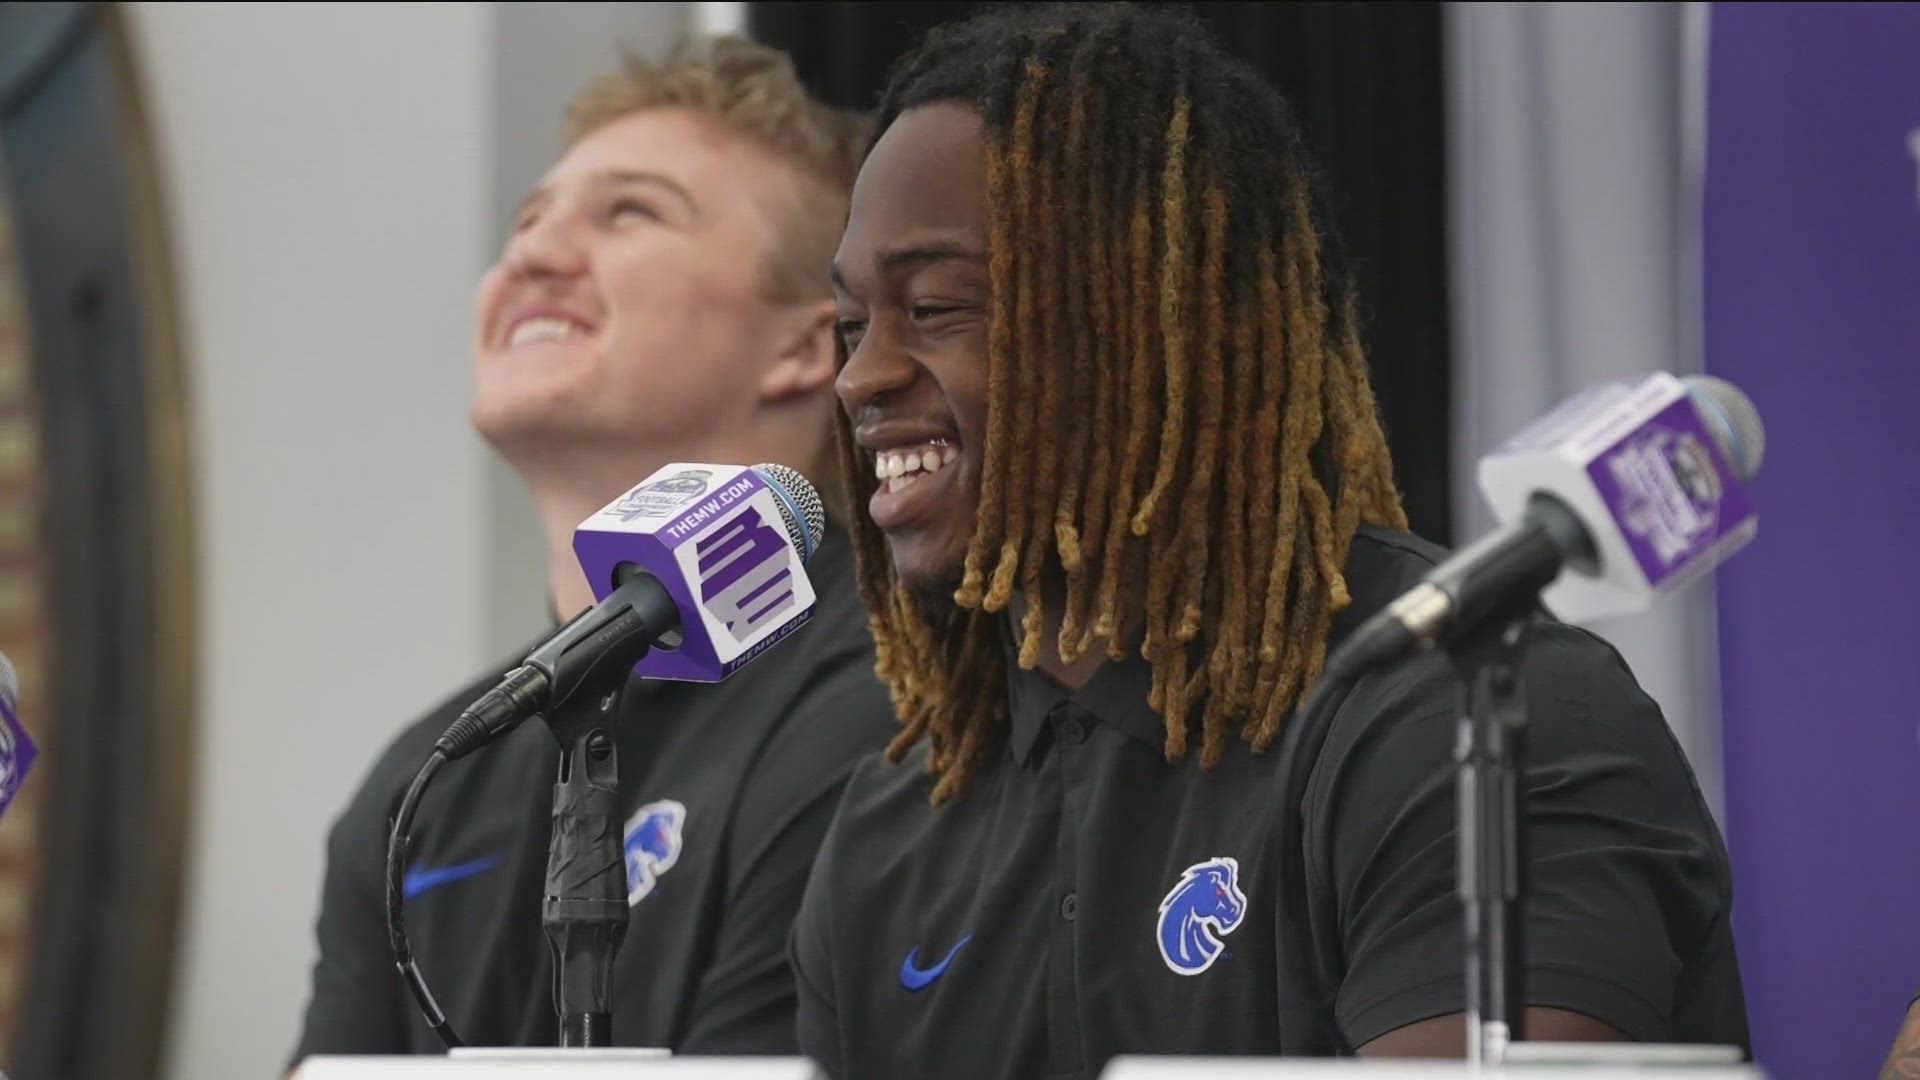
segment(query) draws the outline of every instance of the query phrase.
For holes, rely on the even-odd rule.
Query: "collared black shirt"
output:
[[[832,533],[807,568],[820,597],[812,622],[720,685],[632,681],[625,695],[617,737],[627,830],[647,819],[638,875],[630,854],[629,883],[637,896],[614,972],[614,1038],[619,1044],[669,1047],[679,1052],[793,1053],[794,987],[784,950],[809,867],[854,761],[888,740],[896,726],[886,692],[873,674],[871,637],[856,595],[850,547]],[[442,770],[422,801],[413,832],[413,882],[405,910],[411,946],[431,988],[461,1037],[471,1045],[554,1045],[556,1032],[550,992],[552,967],[540,920],[558,743],[537,720]],[[388,816],[437,738],[467,704],[499,679],[505,667],[484,676],[402,734],[386,751],[331,832],[317,935],[320,953],[296,1061],[310,1053],[441,1052],[396,973],[384,926],[383,882]]]
[[[818,861],[794,933],[802,1048],[839,1080],[915,1077],[1092,1077],[1115,1054],[1321,1054],[1330,1050],[1278,982],[1276,752],[1257,756],[1235,737],[1214,771],[1164,761],[1162,721],[1145,706],[1150,670],[1138,660],[1104,665],[1072,695],[1038,672],[1012,671],[1010,737],[960,799],[932,808],[924,749],[897,766],[870,759],[856,771]],[[1544,620],[1534,634],[1523,679],[1532,721],[1528,767],[1533,889],[1527,917],[1529,1002],[1586,1014],[1641,1040],[1747,1043],[1744,1006],[1728,919],[1730,888],[1724,847],[1671,732],[1613,650],[1591,634]],[[1369,675],[1339,705],[1304,801],[1314,962],[1337,993],[1336,1019],[1353,1046],[1410,1023],[1464,1008],[1451,763],[1461,685],[1436,655]],[[1335,623],[1336,638],[1414,582],[1444,553],[1407,535],[1368,528],[1355,540],[1346,573],[1356,602]]]

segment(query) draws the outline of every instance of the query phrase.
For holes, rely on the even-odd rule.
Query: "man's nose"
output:
[[[572,222],[566,217],[556,215],[533,222],[518,232],[509,240],[502,258],[514,275],[529,278],[570,278],[584,273],[588,263],[586,246]]]
[[[835,390],[844,408],[851,414],[870,405],[889,394],[903,391],[913,385],[919,376],[920,366],[904,349],[899,348],[877,319],[850,354],[835,379]]]

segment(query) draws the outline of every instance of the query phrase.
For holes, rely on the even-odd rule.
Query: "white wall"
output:
[[[536,630],[544,616],[544,563],[539,532],[517,482],[467,428],[471,290],[500,243],[512,206],[553,159],[563,103],[586,78],[613,65],[622,49],[657,54],[683,24],[685,5],[572,3],[226,4],[133,3],[130,20],[154,132],[182,298],[200,519],[200,699],[187,883],[165,1072],[176,1079],[277,1076],[292,1048],[306,994],[326,830],[381,749],[402,726]]]
[[[407,718],[471,676],[482,656],[481,444],[467,431],[469,290],[484,260],[486,13],[481,5],[139,4],[132,10],[182,294],[200,521],[200,701],[187,884],[167,1061],[172,1077],[277,1076],[292,1045],[309,965],[324,831],[377,751]]]
[[[1447,5],[1452,274],[1455,317],[1455,480],[1459,530],[1468,537],[1492,525],[1473,478],[1478,457],[1579,389],[1656,370],[1699,371],[1696,264],[1697,158],[1687,139],[1695,130],[1700,56],[1683,48],[1688,10],[1677,2],[1614,4],[1457,3]],[[1637,616],[1598,621],[1592,628],[1618,646],[1647,692],[1661,705],[1717,813],[1721,804],[1718,669],[1710,583],[1702,581]]]

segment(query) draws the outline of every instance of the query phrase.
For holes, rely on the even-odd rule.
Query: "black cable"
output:
[[[448,761],[457,760],[489,743],[544,708],[552,688],[548,675],[537,666],[530,663],[516,668],[501,679],[499,683],[469,705],[455,722],[440,736],[435,745]]]
[[[403,903],[412,822],[427,785],[447,762],[461,758],[506,733],[536,711],[550,686],[546,674],[530,664],[515,669],[463,711],[459,718],[436,740],[434,750],[411,782],[395,813],[387,849],[385,906],[390,945],[400,974],[421,1009],[426,1023],[449,1049],[464,1045],[440,1008],[412,956],[406,936]]]
[[[409,852],[411,824],[421,797],[428,784],[449,759],[444,748],[437,746],[413,779],[396,812],[389,841],[386,868],[386,914],[390,942],[399,972],[422,1011],[428,1025],[449,1049],[464,1045],[451,1026],[428,987],[411,954],[406,935],[403,908],[404,876]]]

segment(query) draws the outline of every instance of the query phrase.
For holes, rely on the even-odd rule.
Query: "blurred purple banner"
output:
[[[1764,416],[1770,450],[1751,494],[1761,516],[1758,538],[1718,576],[1728,835],[1735,865],[1735,917],[1757,1059],[1781,1079],[1873,1076],[1920,981],[1920,481],[1920,4],[1714,4],[1711,9],[1703,271],[1707,368],[1747,390]]]

